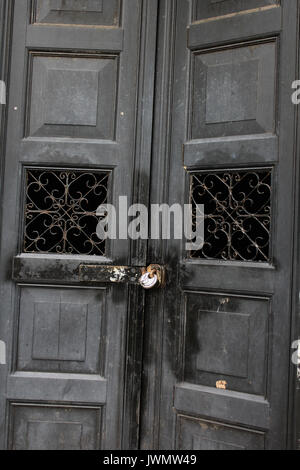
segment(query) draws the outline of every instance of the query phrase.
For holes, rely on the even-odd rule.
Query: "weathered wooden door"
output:
[[[108,202],[117,205],[119,196],[127,196],[129,204],[137,197],[147,204],[148,180],[140,181],[139,174],[144,172],[149,180],[150,150],[151,105],[153,84],[157,1],[123,0],[14,1],[10,3],[12,24],[11,65],[9,93],[6,159],[4,179],[3,219],[1,265],[1,339],[6,341],[8,363],[1,368],[1,446],[17,449],[86,449],[136,447],[137,426],[130,419],[136,420],[139,403],[139,372],[134,365],[140,363],[141,323],[134,317],[142,315],[142,299],[125,285],[83,285],[78,277],[80,264],[143,265],[146,260],[142,245],[137,249],[129,240],[101,241],[96,235],[98,205]],[[147,95],[144,107],[140,108],[141,91]],[[147,99],[150,103],[150,112],[144,117]]]
[[[286,449],[289,384],[294,194],[295,108],[291,100],[291,85],[297,74],[298,1],[294,0],[111,0],[93,1],[11,0],[11,54],[2,218],[0,339],[6,341],[7,365],[0,367],[0,447],[18,449],[116,449],[120,448],[171,449]],[[95,234],[98,218],[95,211],[102,202],[117,204],[120,195],[135,203],[205,204],[205,244],[193,253],[186,250],[186,240],[133,241],[122,239],[102,241]],[[80,265],[114,265],[143,266],[154,262],[167,265],[167,287],[144,293],[140,287],[82,282]]]
[[[162,1],[162,16],[167,19],[165,25],[160,21],[160,37],[163,42],[158,60],[165,65],[157,92],[157,103],[166,102],[165,114],[156,114],[154,141],[154,168],[164,174],[164,181],[153,181],[152,190],[155,199],[169,204],[180,203],[205,204],[205,242],[203,248],[187,253],[184,241],[170,241],[165,244],[152,244],[151,258],[157,257],[168,265],[168,287],[161,296],[151,300],[151,309],[159,313],[160,321],[153,322],[153,311],[146,312],[150,339],[145,352],[145,363],[148,376],[144,389],[143,419],[146,430],[142,445],[181,449],[279,449],[287,446],[288,386],[290,359],[290,332],[295,146],[295,108],[291,100],[291,85],[297,74],[297,24],[298,6],[296,1],[256,0],[241,1],[181,0],[174,2]],[[152,421],[156,425],[152,429],[146,424]],[[153,382],[159,391],[155,397]]]

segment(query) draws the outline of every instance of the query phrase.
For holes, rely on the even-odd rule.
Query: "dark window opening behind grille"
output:
[[[253,170],[218,171],[208,172],[199,172],[191,174],[191,197],[194,215],[196,204],[204,206],[204,244],[201,250],[190,252],[190,257],[195,258],[230,261],[270,262],[271,205],[272,181],[272,169],[258,169]]]
[[[99,219],[95,213],[99,205],[107,203],[109,172],[95,171],[52,169],[26,169],[26,178],[25,218],[24,231],[24,241],[23,248],[25,253],[34,253],[79,254],[104,256],[106,251],[106,242],[99,239],[96,233],[96,229]]]

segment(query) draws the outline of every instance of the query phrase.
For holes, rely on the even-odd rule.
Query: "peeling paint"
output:
[[[111,278],[110,276],[110,281],[113,282],[121,282],[126,278],[126,274],[124,269],[116,268],[114,268],[113,271]]]

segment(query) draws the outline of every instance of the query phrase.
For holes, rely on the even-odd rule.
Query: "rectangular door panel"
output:
[[[193,73],[193,87],[190,112],[192,117],[191,132],[191,140],[197,139],[267,133],[275,133],[275,115],[276,55],[277,45],[274,41],[269,43],[257,43],[234,48],[201,52],[193,51],[194,68]]]

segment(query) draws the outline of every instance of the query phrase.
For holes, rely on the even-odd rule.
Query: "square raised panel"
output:
[[[26,136],[35,137],[60,137],[100,139],[113,140],[115,133],[115,122],[118,68],[118,60],[116,56],[92,55],[30,53],[29,86],[27,99]]]
[[[99,290],[72,289],[62,288],[22,287],[20,299],[17,369],[20,371],[85,373],[98,374],[103,373],[104,357],[105,353],[104,342],[105,290]]]
[[[249,45],[226,50],[217,50],[209,52],[194,54],[194,64],[193,85],[191,101],[191,138],[195,139],[270,133],[275,133],[276,71],[276,42],[263,44]]]
[[[250,319],[250,316],[246,314],[232,313],[215,312],[207,311],[202,311],[199,320],[201,327],[199,330],[199,342],[201,345],[201,353],[197,355],[196,364],[197,370],[209,372],[214,374],[231,375],[235,377],[244,378],[248,378],[249,348],[249,339],[248,335]],[[236,338],[244,338],[238,344]]]
[[[98,91],[99,71],[85,71],[55,68],[48,70],[47,79],[47,88],[45,108],[45,124],[49,125],[66,126],[86,126],[95,127],[97,124],[97,117],[98,95],[96,91]],[[66,83],[68,92],[63,96],[62,91],[66,89]],[[89,109],[89,113],[87,113],[87,105]]]
[[[45,23],[67,25],[91,25],[95,26],[108,25],[114,26],[119,24],[121,0],[35,0],[33,3],[33,10],[32,19],[34,23]]]
[[[200,419],[195,419],[183,416],[178,416],[178,449],[187,450],[220,450],[225,451],[240,450],[263,450],[265,445],[265,437],[264,433],[241,428],[236,426],[230,426],[225,424],[207,421]]]
[[[253,9],[271,6],[275,6],[278,4],[278,0],[195,0],[195,20],[201,20],[223,16],[228,14],[237,13],[243,11],[253,10]]]
[[[100,446],[99,438],[101,422],[101,409],[94,408],[53,406],[13,404],[10,408],[11,431],[9,448],[15,450],[97,450]]]
[[[34,307],[33,334],[32,360],[43,360],[84,362],[86,358],[87,318],[88,305],[84,304],[56,301],[58,302],[35,302]]]
[[[264,395],[266,391],[268,342],[268,329],[270,304],[269,299],[238,296],[228,296],[200,293],[188,293],[186,297],[186,319],[185,342],[184,377],[185,382],[214,387],[218,381],[226,381],[228,390]]]

